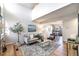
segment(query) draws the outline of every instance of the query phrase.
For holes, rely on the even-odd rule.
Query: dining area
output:
[[[79,56],[79,38],[77,37],[78,38],[74,39],[69,38],[66,43],[66,45],[67,49],[66,47],[67,52],[67,56]]]

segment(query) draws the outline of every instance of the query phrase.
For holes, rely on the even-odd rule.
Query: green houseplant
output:
[[[19,41],[19,36],[22,31],[23,33],[24,28],[23,27],[20,23],[16,23],[13,27],[10,28],[11,31],[15,33],[17,33],[18,37],[18,43]]]

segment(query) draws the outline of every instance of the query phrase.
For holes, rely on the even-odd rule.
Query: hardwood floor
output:
[[[55,55],[53,56],[67,56],[67,55],[66,51],[67,53],[66,48],[66,44],[62,42],[60,46],[55,50],[53,54]]]
[[[61,37],[57,43],[62,44],[54,51],[55,52],[51,54],[54,56],[67,56],[67,48],[67,43],[63,42],[62,37]],[[68,56],[77,56],[77,52],[71,48],[73,46],[74,45],[70,45],[71,47],[70,48],[68,48],[69,49],[68,54]]]
[[[56,42],[61,45],[54,51],[55,52],[50,55],[54,56],[66,56],[67,55],[66,52],[66,45],[67,44],[63,43],[62,37],[60,37],[60,39]]]
[[[7,47],[7,51],[2,54],[2,56],[22,56],[22,53],[20,49],[16,50],[17,46],[16,46],[12,44],[5,46]]]
[[[59,43],[61,45],[50,55],[55,56],[67,56],[67,50],[66,49],[67,47],[65,41],[64,43],[61,37],[57,43]],[[18,47],[12,44],[9,45],[7,45],[7,49],[8,48],[6,52],[2,55],[5,56],[22,56],[22,51],[19,49],[17,52],[16,49]],[[75,56],[77,54],[74,53],[75,51],[71,49],[69,51],[69,56]]]

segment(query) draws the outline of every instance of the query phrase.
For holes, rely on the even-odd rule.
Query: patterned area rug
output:
[[[39,46],[39,43],[38,43],[31,45],[24,45],[20,47],[24,56],[51,56],[51,52],[52,54],[60,45],[61,44],[53,43],[53,42],[48,46],[43,47],[43,48]]]

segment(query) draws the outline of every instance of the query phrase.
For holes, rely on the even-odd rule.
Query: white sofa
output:
[[[24,41],[26,44],[30,44],[34,43],[38,41],[38,38],[36,38],[32,35],[34,34],[31,34],[27,36],[24,36]]]

